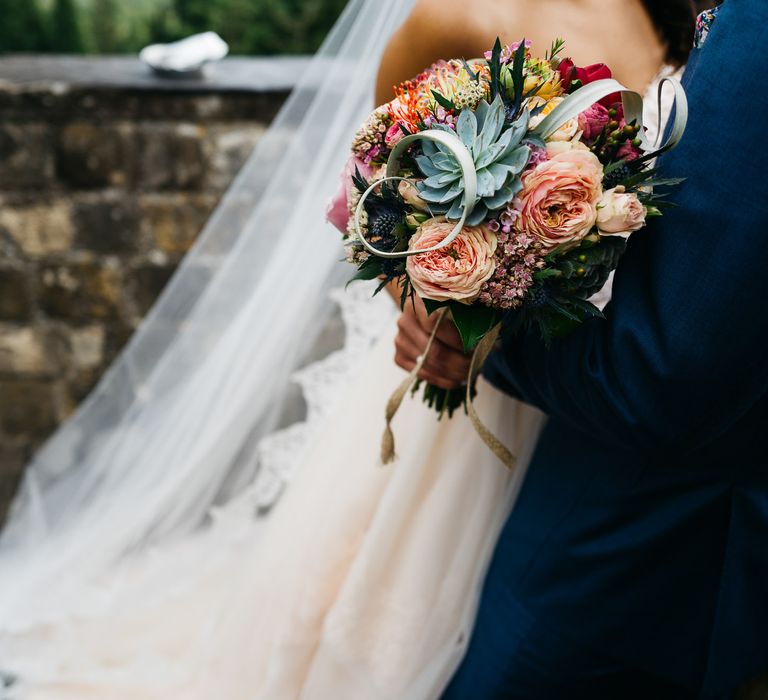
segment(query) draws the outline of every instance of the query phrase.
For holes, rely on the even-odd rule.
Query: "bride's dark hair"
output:
[[[695,27],[695,19],[698,11],[714,4],[715,0],[704,1],[700,0],[643,0],[647,10],[660,35],[667,47],[667,61],[675,65],[681,65],[686,62],[693,44]]]

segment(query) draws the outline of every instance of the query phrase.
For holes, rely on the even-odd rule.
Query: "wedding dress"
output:
[[[4,586],[14,581],[13,568],[0,569],[0,599],[9,594],[7,612],[0,625],[0,669],[6,676],[5,697],[23,700],[156,699],[165,698],[246,700],[360,700],[423,700],[439,696],[462,658],[471,630],[483,578],[498,533],[513,505],[544,416],[480,381],[477,408],[484,421],[520,457],[518,470],[510,475],[478,437],[464,414],[442,422],[415,397],[405,401],[393,425],[398,441],[398,461],[383,468],[378,458],[385,402],[404,374],[392,363],[395,309],[387,297],[372,298],[369,284],[357,284],[331,295],[341,305],[345,331],[344,347],[296,374],[308,406],[306,421],[267,434],[241,450],[258,456],[259,471],[249,485],[229,486],[237,495],[211,506],[196,527],[170,526],[164,517],[121,541],[116,532],[103,534],[120,557],[89,557],[61,559],[83,565],[53,577],[31,554],[18,562],[32,593]],[[240,313],[223,332],[240,339],[250,317]],[[186,466],[170,453],[163,466],[171,471]],[[154,420],[160,420],[166,396],[155,396]],[[221,383],[236,369],[216,366]],[[306,235],[332,237],[331,230],[316,230]],[[93,451],[112,438],[108,434],[92,444]],[[91,525],[109,529],[109,519]],[[41,554],[58,555],[53,546]]]

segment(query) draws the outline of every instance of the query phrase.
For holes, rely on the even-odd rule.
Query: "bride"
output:
[[[606,61],[632,89],[646,89],[666,63],[683,60],[677,18],[686,18],[687,2],[534,0],[466,2],[438,0],[353,0],[172,283],[131,344],[83,407],[31,463],[0,542],[0,696],[23,699],[164,698],[247,700],[438,698],[466,650],[483,576],[498,533],[510,510],[544,417],[481,382],[477,404],[481,416],[521,458],[517,473],[511,476],[479,440],[464,415],[439,423],[417,398],[406,402],[395,420],[399,460],[385,469],[377,463],[385,400],[404,374],[392,361],[396,308],[365,285],[331,293],[341,305],[345,331],[344,346],[327,355],[337,324],[326,298],[347,276],[335,236],[319,222],[355,127],[369,111],[378,60],[377,102],[388,100],[393,86],[440,57],[481,55],[499,33],[508,42],[527,35],[539,49],[563,35],[577,65]],[[419,308],[400,319],[399,362],[408,363],[406,338],[429,330]],[[301,400],[292,389],[292,376],[304,388],[304,421]],[[433,360],[424,371],[441,376],[441,366]]]

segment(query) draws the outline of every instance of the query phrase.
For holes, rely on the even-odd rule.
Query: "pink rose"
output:
[[[640,201],[635,193],[626,193],[623,187],[618,187],[604,192],[597,209],[597,225],[601,234],[606,235],[622,234],[627,235],[642,228],[645,224],[646,218],[646,209]]]
[[[622,159],[629,162],[639,158],[642,154],[641,150],[633,145],[631,141],[626,141],[619,149],[616,154],[617,159]]]
[[[579,123],[579,127],[583,132],[584,141],[591,142],[597,138],[609,122],[610,118],[608,111],[603,105],[595,104],[580,114],[578,119]]]
[[[360,174],[367,179],[371,174],[371,167],[354,156],[351,156],[341,174],[336,195],[330,201],[326,209],[326,219],[346,236],[347,228],[351,214],[350,209],[350,196],[354,187],[352,178],[355,173],[355,166],[359,170]]]
[[[393,149],[405,135],[399,122],[397,122],[387,130],[385,137],[385,143],[388,149]]]
[[[603,167],[598,159],[591,151],[574,148],[554,153],[549,160],[538,165],[524,177],[524,185],[515,207],[521,212],[514,225],[517,230],[532,236],[539,240],[544,251],[548,252],[562,245],[574,245],[587,235],[594,226],[597,216],[597,205],[602,194]]]
[[[463,228],[456,239],[448,246],[439,250],[409,257],[406,263],[406,271],[415,290],[420,297],[438,301],[454,300],[469,304],[479,296],[482,287],[492,276],[496,267],[494,256],[497,244],[497,236],[484,226]],[[456,225],[442,217],[436,217],[424,222],[410,240],[409,250],[433,247],[443,241],[451,232]]]

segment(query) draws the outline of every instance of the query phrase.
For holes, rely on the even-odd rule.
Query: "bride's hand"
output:
[[[462,343],[456,327],[450,319],[444,319],[441,323],[435,340],[418,377],[440,388],[451,390],[458,388],[466,383],[470,366],[471,356],[464,353]],[[409,372],[416,366],[419,356],[423,355],[436,321],[436,316],[429,317],[421,299],[414,297],[412,302],[408,301],[398,322],[398,332],[395,342],[396,350],[395,361],[400,367]]]

